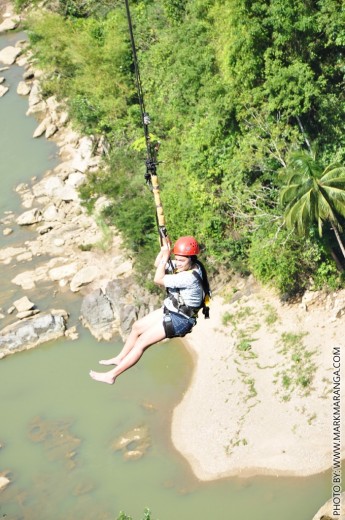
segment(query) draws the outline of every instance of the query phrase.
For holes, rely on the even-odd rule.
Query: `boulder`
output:
[[[23,253],[27,251],[25,247],[9,247],[4,249],[0,249],[0,262],[7,264],[11,261],[13,257]]]
[[[51,197],[55,195],[55,191],[62,189],[64,187],[64,183],[63,182],[59,177],[55,176],[51,176],[43,180],[42,186],[42,190],[43,194],[48,196]],[[35,194],[35,190],[34,188],[34,192]]]
[[[51,118],[47,117],[38,125],[33,134],[33,138],[37,138],[41,136],[46,131],[48,124],[49,126],[50,119]]]
[[[23,253],[18,255],[16,258],[16,259],[18,262],[27,261],[31,261],[33,256],[31,251],[27,251]]]
[[[19,95],[26,96],[30,94],[31,89],[31,85],[30,85],[25,81],[20,81],[17,87],[17,94]]]
[[[76,273],[72,279],[70,284],[70,288],[72,292],[76,292],[80,290],[81,287],[86,285],[90,283],[96,279],[100,274],[99,270],[97,266],[86,266]]]
[[[19,299],[14,302],[13,303],[17,311],[17,312],[21,312],[30,310],[34,308],[35,306],[35,304],[29,300],[25,295],[24,297],[23,297]]]
[[[44,221],[55,221],[59,220],[60,215],[59,211],[53,203],[52,205],[48,206],[43,212],[42,216]]]
[[[61,188],[54,191],[54,197],[59,200],[62,201],[66,202],[77,201],[79,200],[79,196],[76,190],[76,189],[71,186],[66,186],[66,185]]]
[[[21,54],[22,50],[19,48],[11,46],[7,46],[9,47],[6,47],[0,51],[0,63],[2,63],[5,65],[11,65],[16,61],[17,57]]]
[[[17,224],[23,226],[36,224],[42,220],[42,216],[41,212],[38,208],[34,208],[20,215],[16,220]]]
[[[8,92],[9,88],[5,86],[1,85],[0,86],[0,98],[2,97]]]
[[[50,123],[47,127],[45,132],[45,136],[47,139],[51,137],[56,133],[58,129],[56,125],[52,123]]]
[[[66,327],[66,315],[65,311],[51,311],[53,312],[32,317],[24,321],[18,321],[11,325],[4,328],[0,333],[0,353],[6,355],[32,348],[38,345],[58,338],[64,335]]]
[[[126,289],[123,280],[111,280],[107,285],[105,289],[105,296],[109,301],[115,315],[120,316],[121,308],[123,304],[123,300]]]
[[[120,329],[121,335],[123,338],[128,336],[128,335],[131,331],[133,323],[137,320],[138,316],[137,310],[135,306],[131,304],[128,304],[121,307],[120,314]]]
[[[21,286],[23,290],[29,290],[35,288],[35,273],[30,271],[26,271],[26,272],[21,273],[11,280],[12,283],[16,285]]]
[[[26,80],[32,79],[35,75],[34,71],[31,69],[26,70],[23,74],[23,79]],[[30,88],[31,90],[31,85]]]
[[[11,482],[9,478],[2,474],[0,476],[0,491],[1,491],[11,483],[9,482]]]
[[[115,318],[111,304],[109,300],[100,288],[88,294],[83,300],[81,307],[81,314],[80,319],[84,326],[89,329],[92,335],[99,340],[110,340],[119,329],[119,320]]]
[[[38,81],[36,80],[35,80],[32,85],[28,101],[29,105],[30,108],[36,105],[42,101],[42,98],[41,87]]]
[[[38,117],[42,117],[43,119],[46,114],[46,104],[44,100],[38,102],[33,105],[29,106],[29,108],[26,113],[27,117],[28,116],[35,114]],[[30,96],[32,92],[31,90],[30,94]]]
[[[65,184],[74,187],[72,188],[77,188],[86,183],[86,175],[79,172],[72,172],[68,177],[65,182],[67,183]]]
[[[72,162],[73,168],[79,172],[84,173],[87,171],[92,155],[93,146],[93,142],[91,138],[87,137],[80,138],[78,149],[76,150],[74,158]]]
[[[39,309],[31,309],[31,310],[19,312],[17,313],[16,317],[21,320],[29,317],[40,313]]]
[[[50,269],[49,274],[50,279],[53,281],[59,281],[63,279],[68,278],[68,279],[74,276],[76,273],[78,269],[78,264],[75,262],[70,264],[64,265]]]
[[[4,20],[0,25],[0,34],[4,33],[8,31],[13,30],[18,27],[18,26],[20,22],[20,18],[16,17],[12,17]]]

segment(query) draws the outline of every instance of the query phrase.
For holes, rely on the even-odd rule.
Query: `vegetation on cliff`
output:
[[[295,0],[288,5],[281,0],[168,0],[132,0],[131,8],[146,104],[152,120],[151,129],[161,142],[159,175],[168,230],[172,240],[182,234],[195,234],[204,245],[209,263],[216,271],[220,265],[245,273],[251,272],[263,282],[272,284],[283,294],[291,295],[311,286],[336,288],[343,285],[345,260],[341,250],[345,217],[344,49],[345,41],[344,11],[341,0]],[[90,178],[81,195],[90,209],[98,196],[107,195],[114,203],[106,209],[105,217],[119,228],[136,255],[138,268],[144,273],[158,246],[152,197],[144,182],[144,165],[142,146],[142,130],[124,2],[104,0],[57,0],[45,3],[49,10],[43,15],[33,8],[35,2],[17,0],[18,9],[29,7],[28,29],[33,50],[40,66],[48,73],[43,87],[46,94],[67,98],[73,119],[82,132],[98,136],[105,135],[110,144],[109,167]],[[327,192],[327,211],[312,189],[307,182],[317,184],[321,195]],[[336,172],[330,181],[327,173]],[[313,163],[312,174],[306,174]]]

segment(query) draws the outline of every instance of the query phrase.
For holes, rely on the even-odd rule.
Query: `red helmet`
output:
[[[198,255],[200,251],[199,245],[195,238],[192,236],[185,236],[179,238],[174,245],[173,251],[171,251],[175,254],[183,256],[189,256]]]

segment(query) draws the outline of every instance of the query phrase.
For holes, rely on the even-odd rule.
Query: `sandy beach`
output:
[[[174,445],[188,460],[196,476],[201,480],[211,480],[228,476],[280,475],[291,476],[308,476],[322,472],[332,467],[333,373],[333,350],[338,347],[343,351],[344,341],[344,322],[343,311],[345,291],[314,299],[310,292],[307,300],[291,304],[282,304],[277,296],[253,282],[248,282],[227,289],[212,299],[210,320],[199,317],[197,325],[185,341],[196,362],[191,385],[174,411],[172,426],[172,437]],[[344,385],[342,390],[342,403],[345,397]],[[344,378],[345,359],[341,369]],[[343,445],[342,458],[345,453]]]

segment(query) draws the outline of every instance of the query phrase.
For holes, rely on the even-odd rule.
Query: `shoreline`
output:
[[[329,346],[341,345],[343,333],[342,318],[334,319],[335,308],[325,309],[325,304],[315,302],[306,310],[304,304],[282,305],[277,297],[268,290],[257,285],[251,292],[232,303],[224,304],[221,297],[217,296],[212,300],[210,321],[199,318],[198,323],[192,333],[184,342],[193,358],[194,371],[190,385],[181,401],[174,409],[171,428],[173,445],[187,460],[197,478],[203,482],[236,476],[245,478],[260,476],[308,477],[326,472],[332,467],[332,396],[330,392],[332,359]],[[315,361],[315,365],[311,365],[312,379],[307,393],[295,388],[288,396],[280,381],[275,381],[277,372],[293,368],[289,359],[278,346],[283,334],[301,334],[303,347]],[[253,340],[251,348],[248,352],[237,349],[244,330],[250,328],[256,320],[262,321],[256,331],[251,330]],[[240,314],[250,307],[254,310],[235,326],[221,323],[225,313]],[[277,310],[277,321],[271,325],[265,325],[264,313],[268,305]],[[340,291],[336,299],[338,301],[345,296],[345,291]],[[345,447],[342,446],[342,459],[345,458]],[[344,388],[341,399],[345,399]]]

